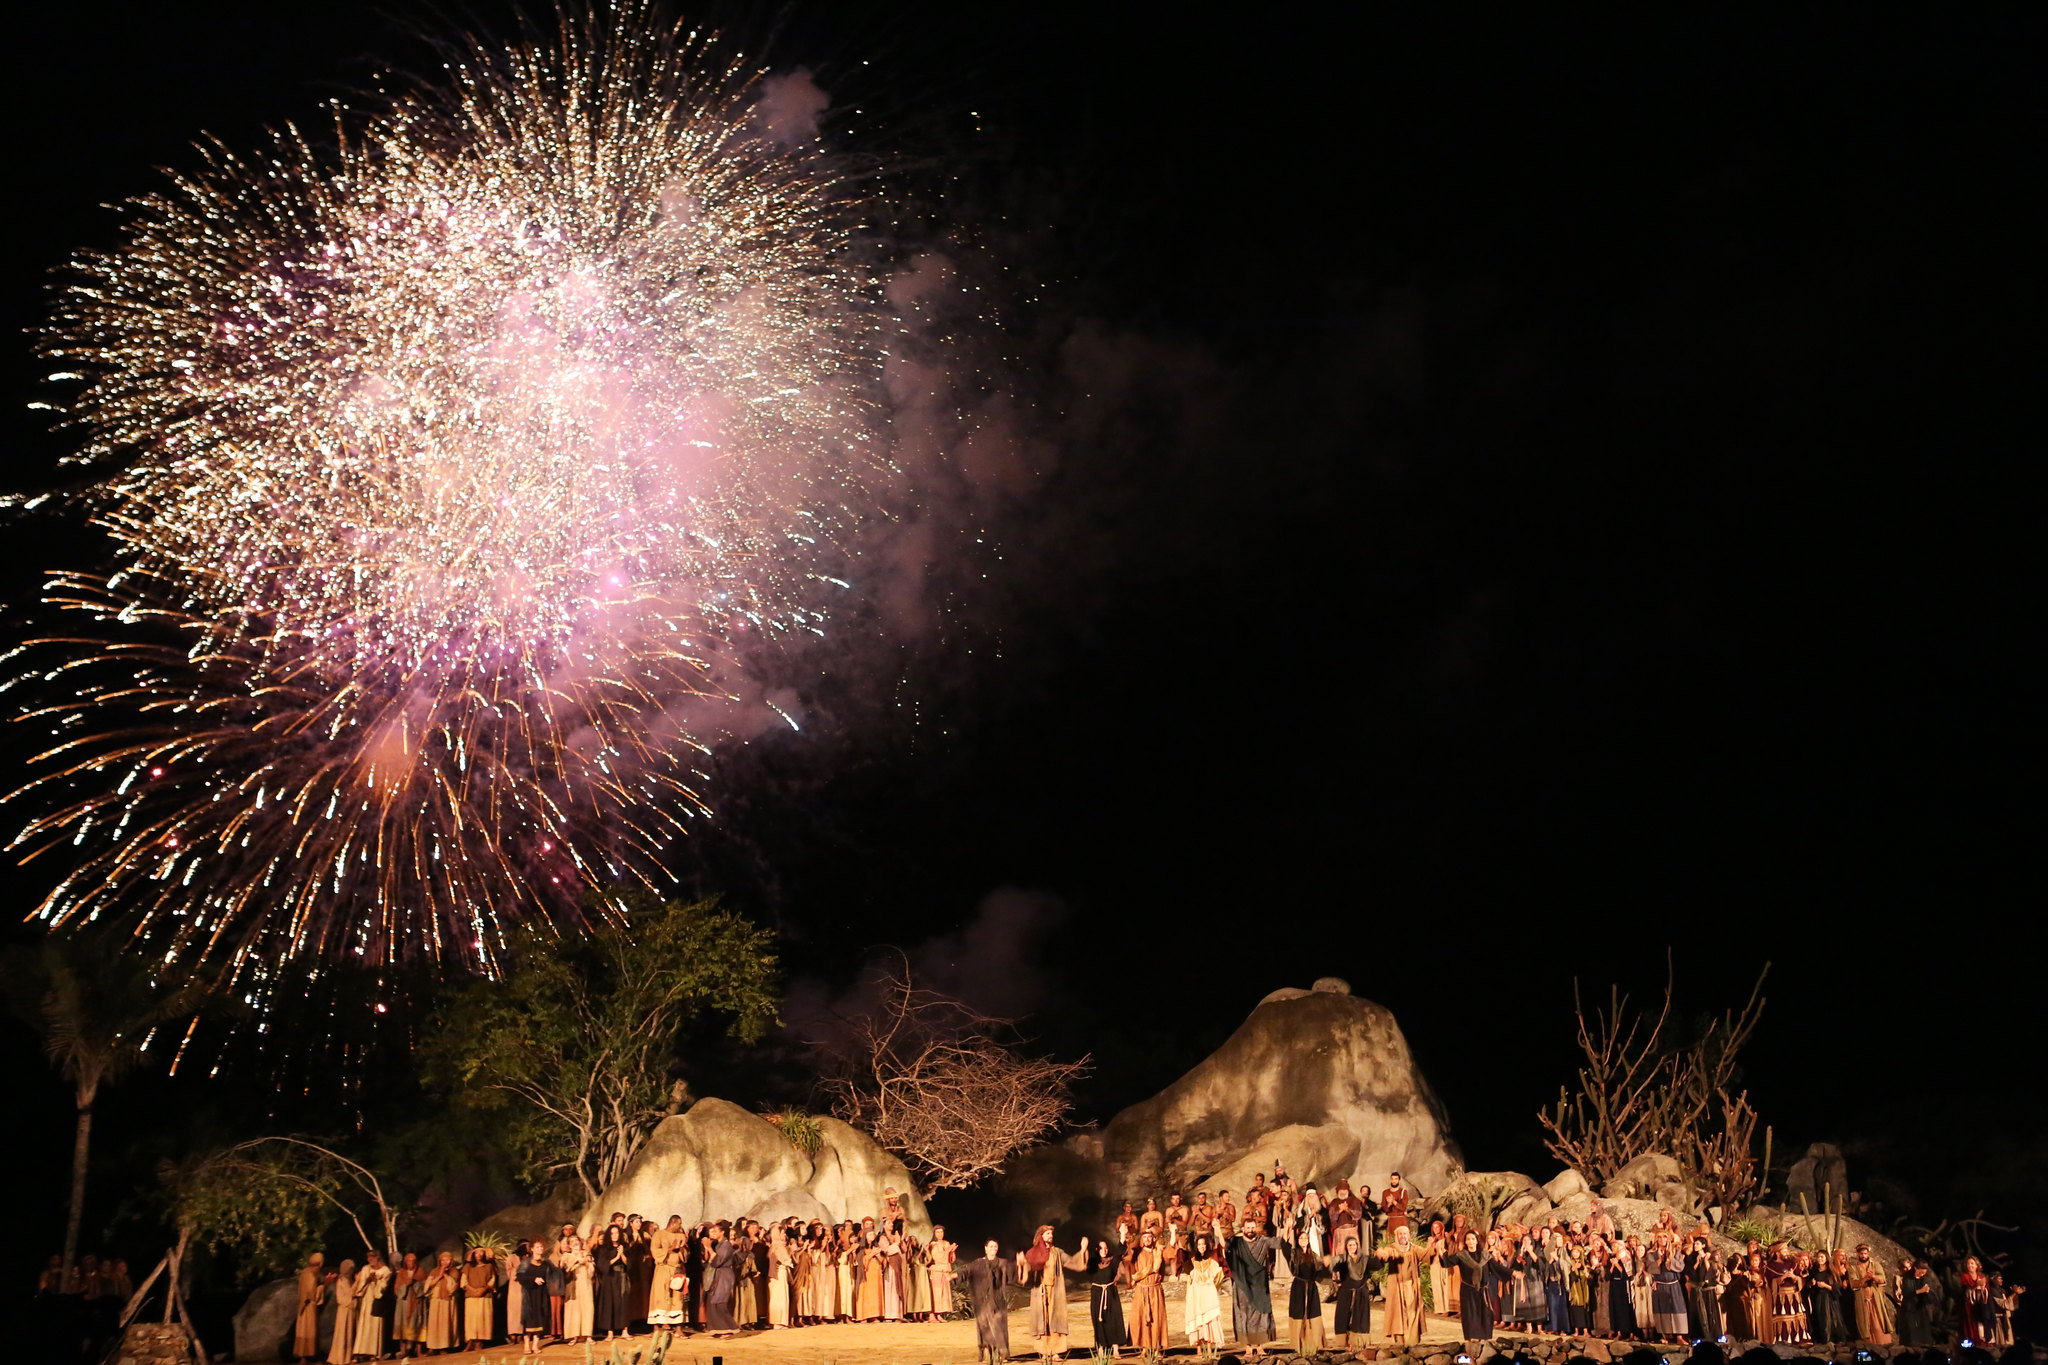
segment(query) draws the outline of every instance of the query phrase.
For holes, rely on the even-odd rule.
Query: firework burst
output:
[[[24,645],[32,720],[57,735],[29,787],[46,805],[15,841],[26,855],[77,858],[36,913],[52,923],[114,919],[162,959],[255,979],[292,954],[345,952],[379,963],[419,950],[487,970],[511,921],[577,927],[590,885],[659,878],[664,849],[703,808],[701,765],[747,653],[784,632],[821,629],[836,557],[865,508],[876,356],[872,275],[854,262],[860,201],[843,166],[759,117],[758,73],[705,38],[631,7],[503,46],[466,40],[440,82],[335,113],[333,143],[320,149],[289,128],[250,159],[208,146],[203,168],[135,206],[121,250],[83,259],[43,349],[82,390],[70,407],[83,461],[114,467],[85,497],[117,548],[116,573],[56,575],[45,597],[96,624]]]

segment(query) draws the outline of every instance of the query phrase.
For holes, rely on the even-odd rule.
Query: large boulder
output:
[[[1587,1192],[1590,1188],[1583,1175],[1575,1169],[1567,1168],[1542,1187],[1546,1195],[1555,1203],[1561,1203],[1572,1196]]]
[[[1554,1211],[1554,1206],[1547,1193],[1539,1188],[1524,1191],[1509,1202],[1500,1212],[1496,1220],[1497,1224],[1529,1228],[1542,1227]]]
[[[1506,1216],[1510,1209],[1519,1207],[1526,1211],[1540,1202],[1544,1207],[1543,1218],[1548,1216],[1548,1196],[1532,1178],[1520,1172],[1477,1172],[1461,1171],[1422,1201],[1415,1212],[1425,1224],[1440,1218],[1448,1224],[1457,1213],[1465,1215],[1471,1227],[1484,1231],[1512,1220]]]
[[[1846,1216],[1804,1212],[1795,1207],[1788,1208],[1758,1204],[1751,1207],[1742,1217],[1743,1221],[1771,1229],[1775,1238],[1785,1239],[1801,1249],[1812,1251],[1846,1248],[1853,1256],[1858,1245],[1870,1245],[1873,1259],[1882,1264],[1889,1275],[1895,1276],[1908,1253],[1904,1248],[1870,1227]]]
[[[813,1173],[805,1188],[821,1205],[834,1211],[833,1221],[880,1212],[890,1191],[896,1193],[908,1223],[922,1238],[929,1235],[930,1221],[922,1200],[915,1194],[907,1169],[866,1134],[836,1118],[823,1117],[818,1120],[824,1141],[813,1156]]]
[[[288,1356],[292,1345],[298,1302],[296,1277],[271,1281],[257,1287],[233,1317],[234,1361],[278,1361]]]
[[[903,1165],[862,1133],[835,1119],[820,1119],[825,1141],[812,1155],[797,1149],[777,1126],[728,1101],[707,1097],[659,1124],[621,1178],[584,1209],[580,1222],[587,1228],[604,1223],[612,1212],[638,1213],[664,1222],[673,1213],[691,1225],[706,1221],[764,1216],[756,1210],[841,1220],[881,1214],[886,1188],[897,1192],[908,1223],[921,1237],[929,1234],[929,1220]]]
[[[1390,1010],[1354,995],[1338,978],[1323,978],[1310,990],[1287,988],[1271,993],[1216,1052],[1158,1095],[1119,1113],[1100,1129],[1024,1156],[1003,1187],[1028,1222],[1083,1220],[1100,1226],[1122,1199],[1226,1187],[1238,1196],[1253,1170],[1269,1171],[1277,1157],[1297,1181],[1331,1188],[1340,1177],[1377,1190],[1395,1169],[1423,1196],[1447,1182],[1460,1163],[1442,1106],[1427,1085]]]
[[[579,1223],[586,1198],[580,1181],[567,1181],[557,1185],[549,1195],[535,1204],[510,1206],[486,1217],[477,1224],[479,1230],[497,1232],[511,1242],[539,1237],[552,1240],[564,1224]],[[460,1250],[456,1245],[445,1249]]]
[[[1787,1208],[1801,1209],[1801,1196],[1805,1199],[1804,1208],[1815,1213],[1846,1207],[1849,1192],[1846,1164],[1839,1146],[1827,1143],[1810,1144],[1804,1155],[1792,1164],[1787,1177]]]
[[[1601,1186],[1602,1199],[1616,1200],[1654,1198],[1658,1189],[1673,1182],[1683,1183],[1683,1172],[1678,1162],[1672,1157],[1659,1153],[1649,1153],[1632,1160]]]

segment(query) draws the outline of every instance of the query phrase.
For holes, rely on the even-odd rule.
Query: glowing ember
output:
[[[813,137],[790,145],[751,117],[756,77],[700,39],[631,11],[501,49],[470,41],[441,89],[412,90],[365,114],[336,109],[339,151],[322,156],[294,131],[248,161],[211,147],[206,170],[139,204],[121,252],[87,260],[43,349],[86,386],[72,406],[85,460],[120,465],[91,495],[124,560],[112,576],[59,575],[47,599],[115,624],[111,635],[30,642],[39,718],[61,737],[38,784],[65,794],[15,842],[90,850],[39,910],[50,921],[121,916],[164,959],[247,965],[311,950],[385,960],[415,949],[491,961],[505,918],[578,923],[577,883],[658,875],[660,851],[702,804],[693,762],[720,736],[713,706],[732,674],[726,639],[821,625],[813,594],[862,508],[877,356],[870,275],[849,262],[855,198]],[[558,845],[571,867],[528,866]]]

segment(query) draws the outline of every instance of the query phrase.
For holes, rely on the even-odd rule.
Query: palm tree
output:
[[[93,1105],[101,1087],[116,1081],[140,1061],[153,1030],[172,1020],[192,1016],[205,992],[198,985],[165,983],[159,978],[160,964],[120,951],[114,944],[98,936],[52,935],[11,974],[17,1003],[43,1035],[47,1056],[74,1091],[77,1113],[70,1201],[63,1253],[63,1272],[67,1282],[77,1257],[86,1185]]]

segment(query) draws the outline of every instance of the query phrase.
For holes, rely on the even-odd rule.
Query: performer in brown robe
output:
[[[666,1227],[653,1232],[648,1243],[654,1268],[648,1310],[648,1323],[657,1331],[672,1331],[685,1325],[687,1304],[685,1264],[689,1237],[680,1215],[671,1215]]]
[[[493,1312],[495,1291],[498,1278],[496,1265],[483,1247],[472,1248],[469,1261],[462,1269],[463,1305],[463,1334],[471,1350],[479,1350],[494,1338]]]
[[[1083,1272],[1087,1267],[1088,1238],[1082,1237],[1078,1253],[1061,1253],[1053,1243],[1054,1226],[1042,1225],[1036,1230],[1031,1247],[1018,1253],[1016,1271],[1018,1283],[1030,1285],[1032,1334],[1037,1342],[1041,1361],[1063,1357],[1068,1348],[1066,1271]]]
[[[1393,1240],[1381,1250],[1376,1258],[1387,1267],[1388,1273],[1384,1286],[1385,1310],[1384,1329],[1387,1336],[1400,1343],[1421,1342],[1424,1328],[1421,1301],[1421,1253],[1414,1243],[1406,1220],[1393,1229]]]
[[[316,1352],[319,1309],[324,1301],[328,1278],[324,1271],[324,1254],[315,1251],[299,1274],[297,1287],[298,1303],[295,1321],[294,1354],[301,1365],[307,1365]]]
[[[1850,1268],[1851,1282],[1855,1289],[1856,1324],[1858,1340],[1868,1344],[1892,1345],[1895,1320],[1887,1273],[1882,1264],[1873,1259],[1867,1243],[1857,1247],[1857,1259]]]
[[[1381,1212],[1385,1219],[1387,1236],[1391,1237],[1397,1229],[1408,1227],[1409,1191],[1403,1186],[1401,1174],[1397,1171],[1390,1174],[1388,1188],[1383,1192],[1380,1202]]]
[[[455,1297],[459,1287],[458,1270],[452,1252],[439,1252],[436,1266],[427,1278],[428,1308],[423,1345],[428,1351],[439,1352],[454,1348],[460,1341],[459,1307]]]
[[[1129,1277],[1133,1292],[1130,1325],[1131,1345],[1141,1353],[1149,1349],[1164,1350],[1167,1343],[1167,1324],[1164,1277],[1168,1267],[1165,1251],[1157,1245],[1157,1236],[1149,1230],[1141,1234],[1140,1245],[1130,1264]]]

